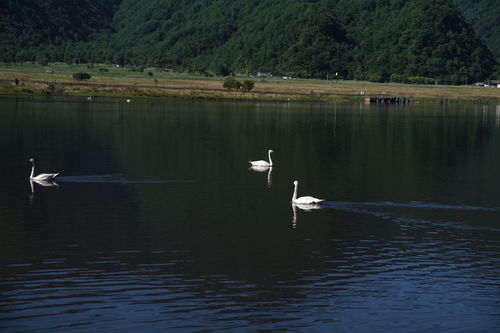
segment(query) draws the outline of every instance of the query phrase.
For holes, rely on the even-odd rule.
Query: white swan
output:
[[[273,166],[272,160],[271,157],[271,153],[275,152],[272,150],[268,150],[268,156],[269,162],[263,160],[253,161],[249,161],[249,162],[252,166],[261,167],[269,167]]]
[[[310,205],[314,205],[325,201],[326,200],[316,198],[311,196],[305,196],[297,198],[297,194],[298,182],[296,179],[293,183],[294,185],[294,191],[292,199],[292,202],[298,204]]]
[[[33,158],[30,158],[29,161],[30,162],[32,163],[32,168],[31,172],[30,177],[31,180],[40,181],[49,181],[53,179],[59,175],[59,173],[42,173],[36,176],[35,175],[35,162]]]

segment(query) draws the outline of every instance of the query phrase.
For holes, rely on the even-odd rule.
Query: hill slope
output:
[[[229,72],[276,71],[307,77],[324,77],[337,73],[343,77],[364,79],[369,78],[388,79],[391,74],[418,75],[439,78],[441,82],[484,79],[492,72],[495,63],[491,54],[459,12],[446,0],[217,0],[146,0],[139,2],[132,0],[115,0],[101,4],[95,0],[75,1],[46,0],[7,1],[13,6],[1,9],[0,60],[6,61],[44,58],[53,61],[74,59],[135,65],[142,64],[200,71],[214,71],[224,74]],[[64,4],[59,11],[52,8],[57,4]],[[26,21],[21,18],[33,17]]]
[[[350,36],[358,42],[355,51],[358,62],[354,65],[359,67],[353,71],[369,72],[376,71],[386,75],[392,73],[418,75],[439,78],[443,81],[453,82],[465,77],[472,79],[484,78],[491,72],[495,64],[490,52],[478,38],[459,12],[453,8],[447,0],[411,0],[407,1],[389,0],[339,0],[334,7],[343,25],[349,28]]]
[[[478,35],[487,45],[495,57],[500,59],[500,3],[496,0],[453,0],[453,2],[463,14],[468,23],[472,25]]]
[[[0,6],[0,61],[25,60],[32,60],[41,54],[34,50],[51,46],[60,46],[68,43],[90,40],[95,33],[109,29],[116,8],[122,0],[110,0],[104,1],[90,0],[4,0]]]

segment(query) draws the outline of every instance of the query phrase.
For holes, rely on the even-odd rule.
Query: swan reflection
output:
[[[31,188],[31,193],[29,196],[30,203],[34,203],[33,202],[35,191],[35,184],[37,184],[37,186],[48,187],[58,187],[59,185],[54,181],[47,180],[43,180],[29,179]]]
[[[34,191],[34,184],[45,187],[56,187],[60,186],[54,181],[40,180],[30,179],[30,183],[32,191],[33,193]]]
[[[304,211],[308,212],[314,210],[323,208],[321,204],[304,204],[296,203],[292,202],[293,217],[292,220],[292,228],[296,228],[297,222],[297,208]]]
[[[267,170],[267,180],[268,186],[269,188],[272,184],[272,169],[274,168],[267,166],[252,166],[248,169],[257,172],[266,172]]]

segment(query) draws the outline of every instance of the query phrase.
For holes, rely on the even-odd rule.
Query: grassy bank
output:
[[[0,64],[0,94],[54,94],[88,96],[169,98],[222,100],[308,101],[326,101],[358,100],[370,96],[410,97],[414,101],[423,101],[458,102],[463,101],[500,102],[500,89],[470,86],[416,85],[389,83],[375,83],[360,81],[291,79],[287,80],[280,78],[255,79],[255,88],[250,92],[228,91],[222,87],[223,78],[182,73],[177,73],[166,69],[146,68],[142,72],[110,65],[96,65],[91,68],[87,65],[71,66],[64,64],[53,64],[49,66],[42,66],[35,64]],[[71,75],[76,72],[88,72],[92,77],[89,81],[82,82],[74,80]],[[235,77],[241,81],[248,77]]]

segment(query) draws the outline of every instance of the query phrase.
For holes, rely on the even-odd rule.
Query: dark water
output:
[[[71,99],[0,99],[0,238],[0,332],[145,332],[254,331],[333,332],[500,332],[500,107],[493,105],[414,105],[403,107],[382,107],[361,105],[190,103]],[[290,204],[294,179],[300,180],[299,193],[327,199],[323,206],[305,210]],[[61,172],[56,184],[29,184],[30,156],[36,159],[38,172]],[[275,149],[273,170],[249,171],[248,160],[265,159],[268,148]]]

